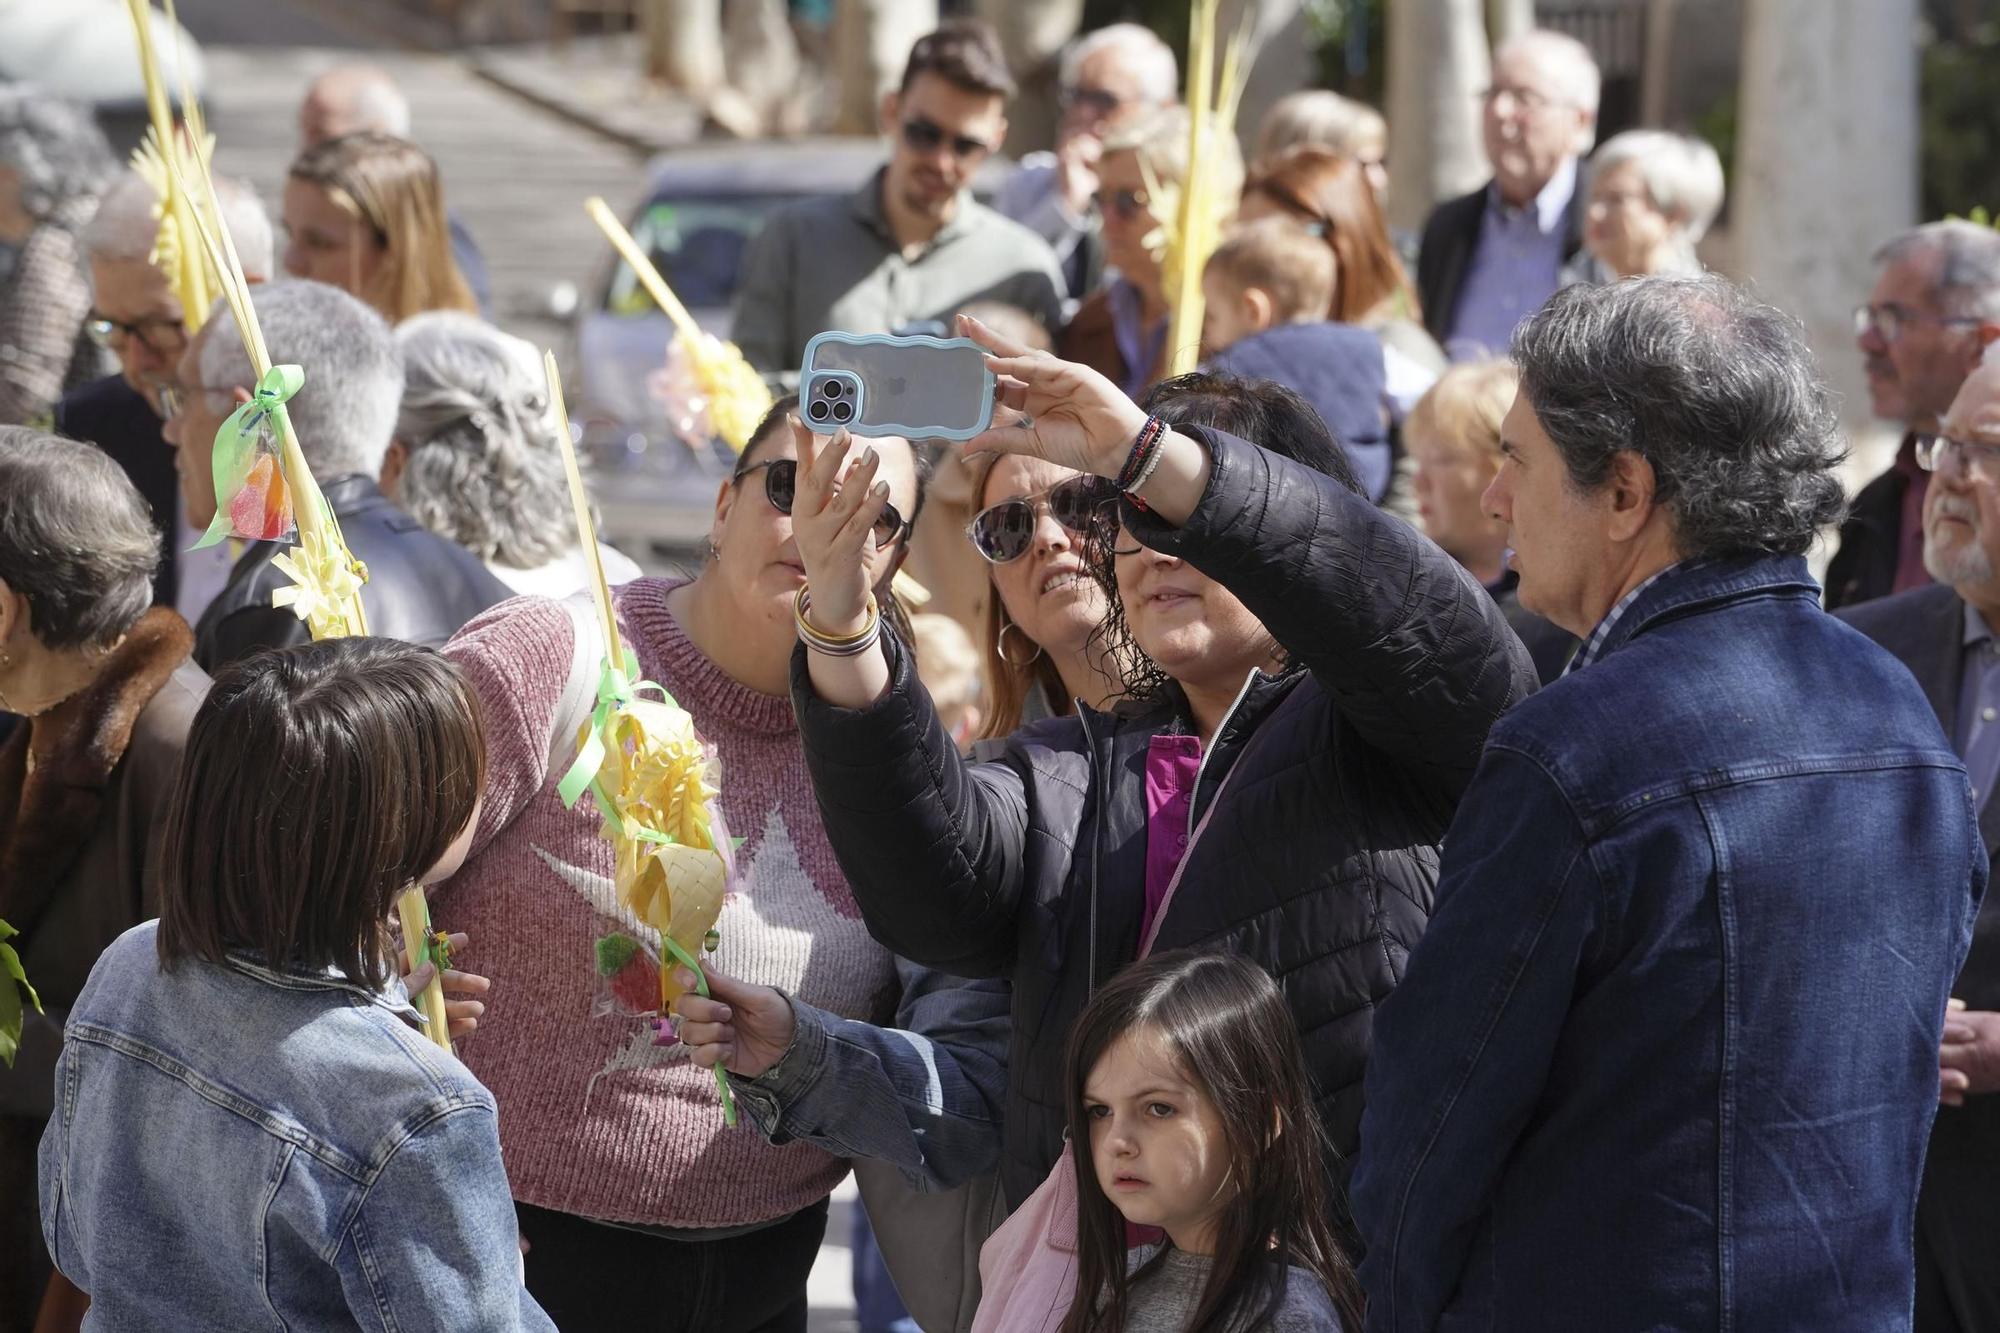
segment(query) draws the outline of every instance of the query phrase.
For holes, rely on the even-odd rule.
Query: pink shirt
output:
[[[1144,770],[1144,786],[1147,815],[1147,853],[1145,865],[1145,895],[1140,937],[1142,942],[1150,935],[1155,917],[1189,845],[1191,808],[1200,771],[1203,750],[1200,738],[1192,735],[1158,735],[1151,738]]]

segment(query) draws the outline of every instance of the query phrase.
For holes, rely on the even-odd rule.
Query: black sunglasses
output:
[[[798,462],[788,457],[760,462],[738,469],[731,480],[738,482],[759,471],[764,472],[764,490],[767,501],[780,513],[788,516],[792,515],[796,492]],[[878,548],[885,547],[896,541],[905,531],[908,524],[893,503],[887,503],[872,528]]]
[[[966,533],[979,554],[993,564],[1005,564],[1024,556],[1032,547],[1040,514],[1047,511],[1061,527],[1083,539],[1109,540],[1117,523],[1115,506],[1119,493],[1114,482],[1102,477],[1085,475],[1069,478],[1036,495],[1005,500],[980,511],[967,526]]]
[[[1099,191],[1095,197],[1098,207],[1103,214],[1117,217],[1120,221],[1129,222],[1151,207],[1149,196],[1143,191],[1120,189],[1115,191]]]
[[[902,122],[902,135],[909,147],[920,152],[933,152],[949,141],[952,153],[960,159],[972,159],[991,153],[992,145],[973,137],[948,135],[944,129],[926,118],[914,117]]]

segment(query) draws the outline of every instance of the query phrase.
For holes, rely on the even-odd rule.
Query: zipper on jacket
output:
[[[1209,744],[1205,747],[1197,768],[1196,780],[1190,801],[1187,825],[1187,842],[1191,846],[1194,836],[1200,786],[1207,762],[1217,747],[1216,743],[1224,735],[1231,720],[1261,673],[1253,667],[1232,703],[1221,719]]]
[[[1097,977],[1097,939],[1098,889],[1101,844],[1103,828],[1108,812],[1108,784],[1105,773],[1105,765],[1099,761],[1097,743],[1091,729],[1089,714],[1079,701],[1077,716],[1086,739],[1092,770],[1098,781],[1094,784],[1099,805],[1093,831],[1088,902],[1087,982],[1086,995],[1093,994]]]

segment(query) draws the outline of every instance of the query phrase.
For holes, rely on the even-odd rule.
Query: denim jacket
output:
[[[793,999],[791,1003],[797,1024],[791,1047],[779,1063],[756,1079],[736,1081],[739,1101],[773,1143],[802,1140],[843,1157],[885,1161],[897,1167],[915,1188],[928,1191],[951,1190],[994,1166],[999,1155],[1012,995],[1004,979],[959,979],[898,958],[897,965],[902,994],[893,1029],[841,1018]]]
[[[1769,557],[1681,565],[1644,590],[1606,631],[1592,662],[1524,701],[1498,723],[1445,841],[1434,915],[1400,986],[1378,1011],[1352,1205],[1368,1246],[1362,1269],[1371,1330],[1890,1330],[1910,1327],[1915,1199],[1938,1094],[1938,1050],[1946,1002],[1988,874],[1965,775],[1913,678],[1885,652],[1823,611],[1802,559]]]
[[[422,1036],[402,995],[382,996],[329,976],[275,970],[237,956],[222,966],[189,959],[163,972],[156,950],[156,922],[128,930],[103,953],[70,1015],[57,1072],[56,1110],[40,1145],[40,1198],[44,1235],[56,1265],[92,1297],[92,1330],[297,1330],[356,1328],[372,1331],[554,1329],[522,1285],[515,1214],[502,1164],[493,1098],[457,1060]]]

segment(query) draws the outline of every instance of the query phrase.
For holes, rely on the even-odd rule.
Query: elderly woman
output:
[[[1581,274],[1573,270],[1569,280],[1606,281],[1651,274],[1694,276],[1703,271],[1695,250],[1722,206],[1725,187],[1723,169],[1715,149],[1697,137],[1656,130],[1632,130],[1616,135],[1598,147],[1589,162],[1589,187]]]
[[[1388,136],[1386,119],[1375,108],[1327,89],[1304,89],[1275,101],[1258,126],[1253,155],[1253,173],[1267,173],[1289,149],[1304,146],[1321,147],[1358,165],[1379,202],[1385,206],[1388,186],[1387,158]]]
[[[560,597],[586,586],[591,577],[578,535],[542,364],[531,345],[463,312],[444,311],[415,316],[396,330],[406,378],[394,441],[385,460],[381,479],[384,490],[428,528],[474,552],[496,577],[518,594]],[[638,577],[640,567],[616,550],[599,544],[607,578],[616,585]]]
[[[1096,370],[1133,397],[1162,377],[1166,363],[1169,312],[1156,234],[1167,221],[1165,202],[1152,199],[1153,188],[1177,189],[1186,179],[1189,118],[1185,108],[1171,107],[1106,140],[1099,166],[1098,203],[1107,262],[1119,275],[1084,302],[1057,340],[1057,355]],[[1212,142],[1218,178],[1213,182],[1216,200],[1234,200],[1241,187],[1243,171],[1235,136],[1223,133]]]
[[[0,747],[0,917],[21,933],[14,942],[46,1012],[29,1016],[13,1069],[0,1068],[0,1327],[29,1327],[50,1274],[36,1207],[36,1147],[51,1110],[62,1020],[101,951],[127,928],[157,913],[151,870],[188,729],[209,682],[190,661],[192,631],[176,612],[149,607],[160,542],[147,506],[121,469],[97,447],[17,427],[0,427],[0,709],[28,718]]]
[[[0,244],[14,249],[11,269],[0,277],[0,423],[25,424],[44,420],[64,393],[106,372],[110,361],[84,330],[91,310],[91,292],[81,234],[117,168],[107,143],[86,108],[22,88],[0,88]]]

